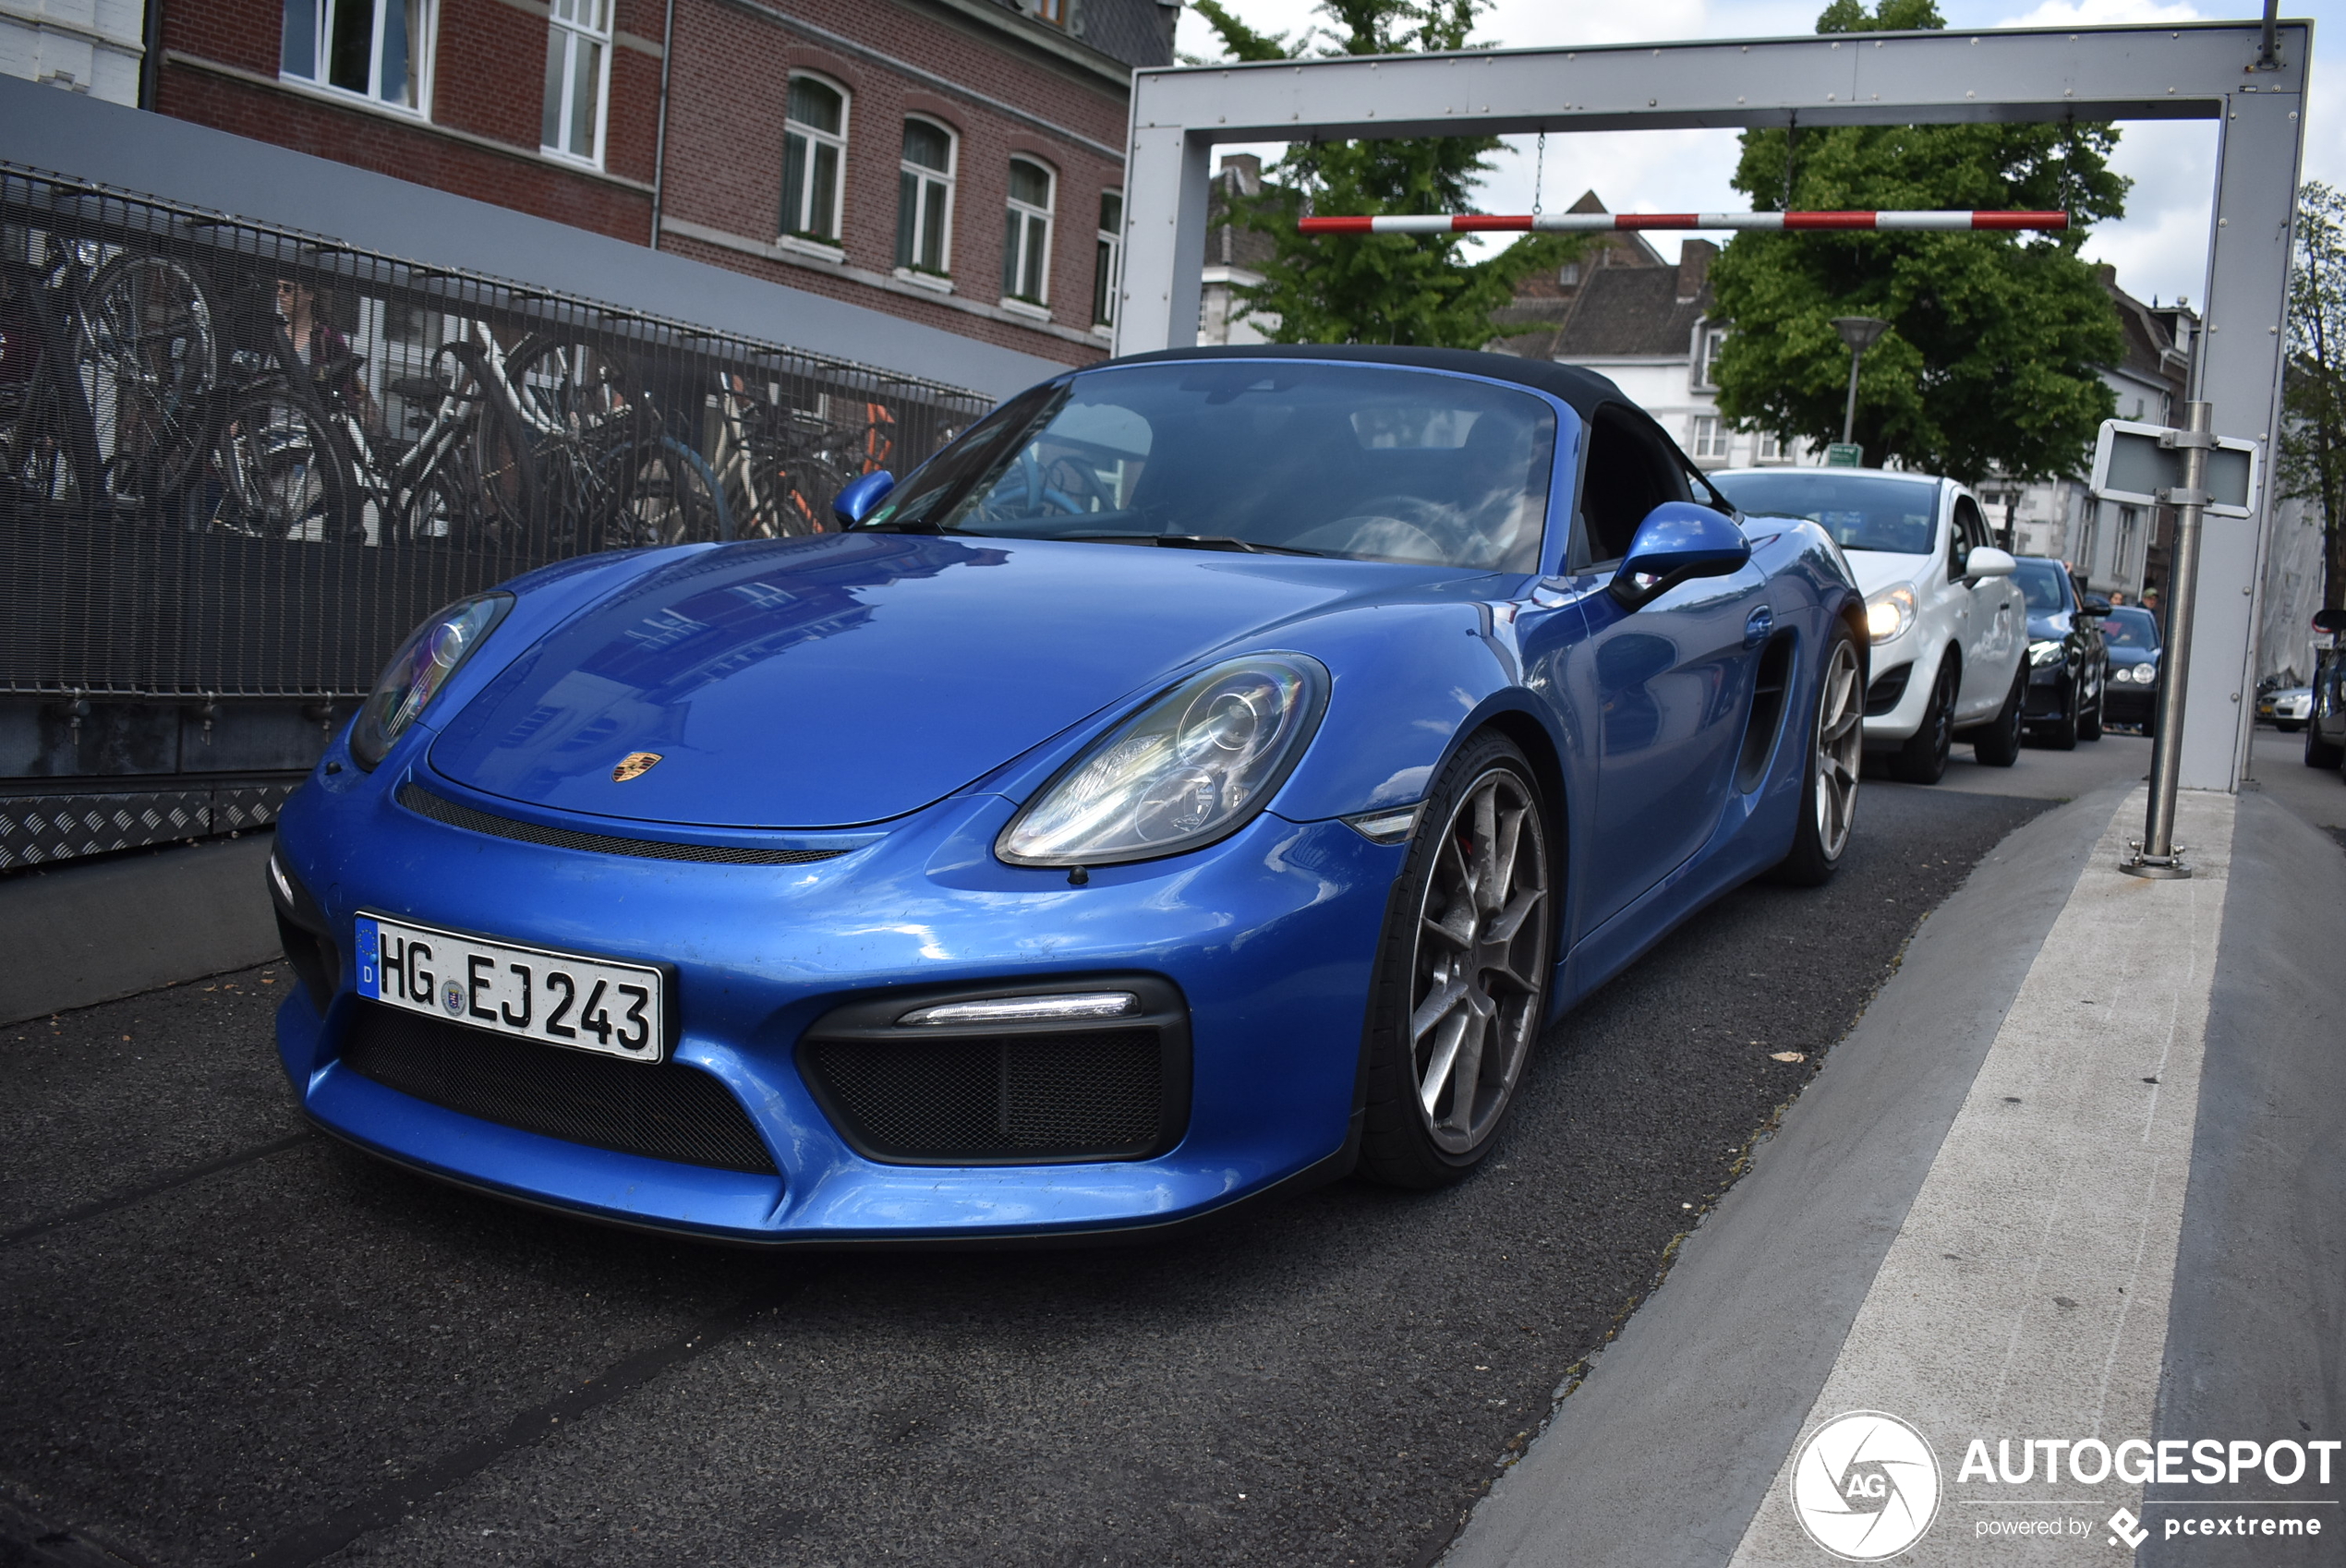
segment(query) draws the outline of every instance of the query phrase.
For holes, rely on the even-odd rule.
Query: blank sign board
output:
[[[2108,419],[2100,427],[2092,472],[2091,488],[2100,499],[2141,505],[2168,504],[2161,493],[2181,487],[2184,451],[2159,445],[2167,427]],[[2251,515],[2258,474],[2259,443],[2233,438],[2220,438],[2207,455],[2204,484],[2211,498],[2205,511],[2211,516],[2243,518]]]

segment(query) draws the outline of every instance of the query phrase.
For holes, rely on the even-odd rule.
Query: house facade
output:
[[[1708,270],[1719,248],[1709,241],[1688,237],[1677,263],[1669,262],[1636,232],[1604,232],[1576,262],[1521,280],[1511,304],[1493,315],[1502,335],[1488,345],[1496,353],[1554,360],[1602,373],[1664,428],[1697,464],[1707,469],[1812,461],[1798,443],[1788,445],[1771,434],[1735,430],[1719,413],[1713,368],[1728,327],[1715,318]],[[1607,211],[1590,191],[1571,205],[1574,213]]]
[[[1161,0],[888,0],[855,8],[796,0],[178,0],[163,10],[151,105],[161,112],[843,299],[1066,364],[1106,355],[1120,279],[1122,151],[1132,69],[1170,63],[1176,5]]]

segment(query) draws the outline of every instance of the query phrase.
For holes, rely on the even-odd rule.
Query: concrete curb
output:
[[[2097,790],[2016,830],[1921,927],[1894,975],[1756,1157],[1754,1166],[1685,1247],[1665,1285],[1636,1315],[1541,1437],[1477,1509],[1444,1562],[1453,1568],[1532,1565],[1717,1568],[1730,1560],[1831,1370],[1870,1285],[2017,993],[2130,782]]]
[[[266,961],[279,955],[279,941],[263,877],[274,834],[266,830],[170,850],[62,866],[44,874],[14,876],[0,884],[0,939],[14,961],[0,972],[0,1025],[111,1000],[159,986]]]

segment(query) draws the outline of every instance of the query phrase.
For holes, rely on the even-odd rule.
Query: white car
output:
[[[2303,728],[2311,718],[2313,710],[2313,691],[2310,685],[2301,685],[2274,691],[2258,699],[2257,717],[2270,720],[2282,732],[2292,732]]]
[[[2007,767],[2018,758],[2027,669],[2028,635],[2025,597],[2013,579],[2014,557],[1993,545],[1978,499],[1953,479],[1879,470],[1772,467],[1722,471],[1709,476],[1748,516],[1798,516],[1817,522],[1841,544],[1867,602],[1873,644],[1863,727],[1867,752],[1885,754],[1893,776],[1911,783],[1935,783],[1943,776],[1953,741],[1968,740],[1981,764]]]

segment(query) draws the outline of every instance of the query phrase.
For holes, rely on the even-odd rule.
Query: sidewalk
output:
[[[2185,795],[2177,830],[2200,874],[2187,882],[2143,882],[2114,869],[2142,823],[2142,790],[2101,790],[2017,832],[1918,932],[1904,964],[1651,1299],[1471,1519],[1445,1561],[1456,1568],[1541,1564],[1822,1564],[1830,1562],[1795,1507],[1854,1558],[1886,1541],[1898,1563],[2100,1562],[2161,1562],[2313,1563],[2346,1561],[2346,1459],[2281,1485],[2306,1443],[2346,1438],[2346,1374],[2334,1351],[2346,1308],[2346,1172],[2334,1132],[2346,1104],[2335,995],[2346,935],[2346,859],[2328,838],[2261,796]],[[2190,1475],[2189,1442],[2215,1439],[2226,1459],[2222,1484],[2128,1482],[2151,1442],[2183,1439],[2169,1474]],[[1934,1467],[1881,1422],[1832,1425],[1851,1410],[1897,1417],[1929,1446]],[[2089,1445],[2049,1482],[2045,1459]],[[2100,1456],[2131,1440],[2146,1445],[2113,1465]]]

